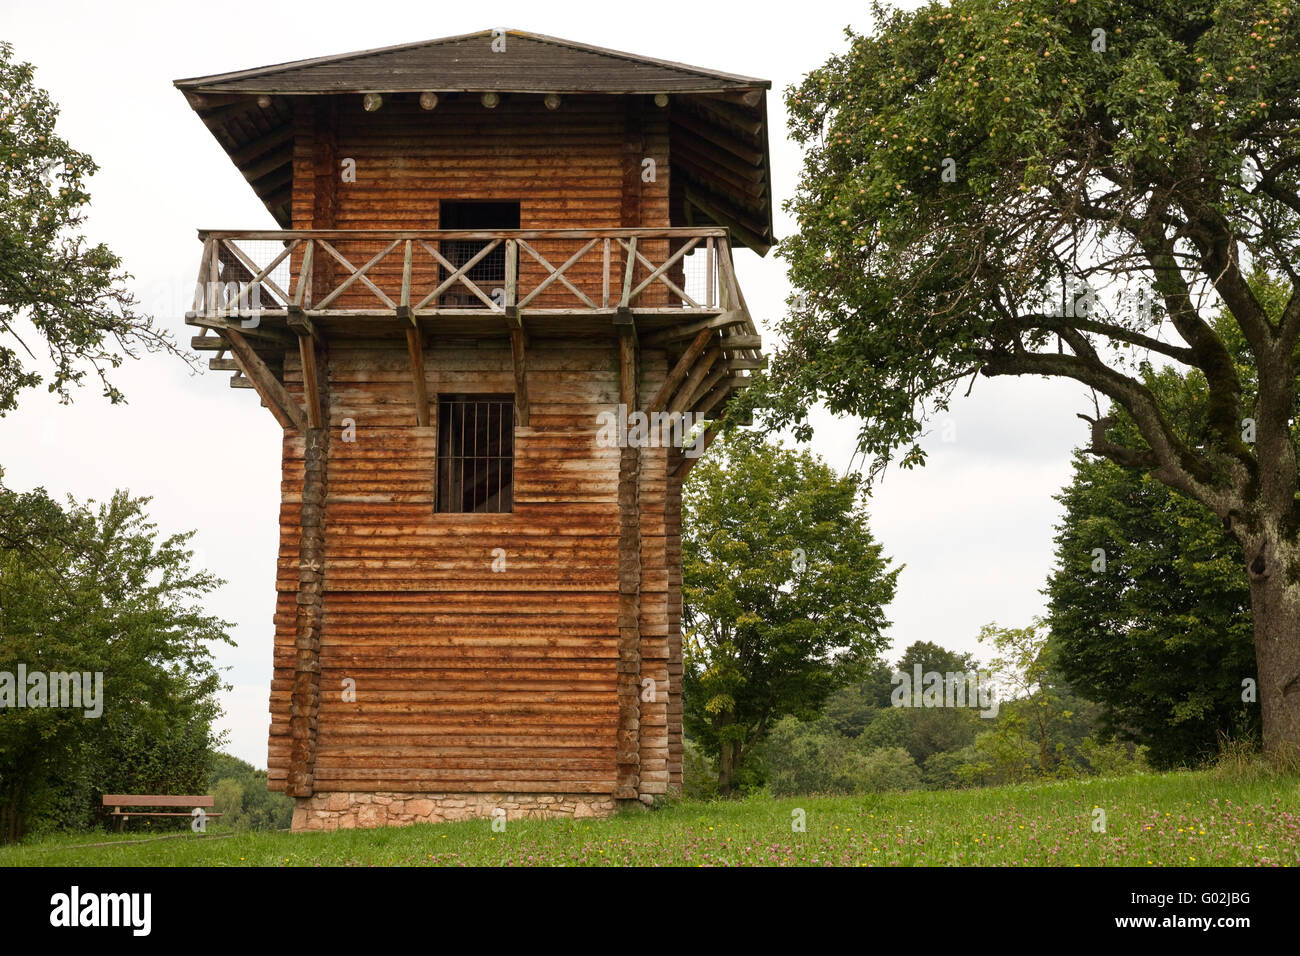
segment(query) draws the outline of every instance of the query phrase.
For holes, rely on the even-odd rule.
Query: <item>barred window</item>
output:
[[[438,475],[436,497],[436,511],[446,513],[500,513],[513,511],[513,432],[514,418],[513,395],[441,395],[438,400]]]

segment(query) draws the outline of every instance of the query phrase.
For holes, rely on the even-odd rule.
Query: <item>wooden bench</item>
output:
[[[119,830],[123,827],[126,820],[134,816],[172,816],[191,817],[193,808],[209,808],[214,806],[214,797],[209,795],[173,795],[109,794],[102,797],[102,805],[106,807],[113,806],[113,811],[110,816],[119,817]],[[125,807],[183,807],[191,809],[164,811],[121,810]],[[220,817],[222,813],[206,813],[206,817]]]

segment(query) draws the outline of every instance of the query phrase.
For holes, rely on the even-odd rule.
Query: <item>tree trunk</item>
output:
[[[720,795],[731,796],[734,790],[736,769],[738,769],[738,753],[740,745],[738,741],[723,739],[720,744],[718,767],[718,782]]]
[[[24,821],[22,803],[23,793],[18,783],[14,782],[9,785],[3,804],[0,804],[0,821],[3,825],[3,838],[2,842],[12,844],[19,842],[23,835],[23,827]]]
[[[1270,757],[1283,762],[1300,761],[1300,580],[1291,580],[1287,561],[1278,561],[1260,575],[1255,566],[1250,571],[1252,612],[1264,749]]]

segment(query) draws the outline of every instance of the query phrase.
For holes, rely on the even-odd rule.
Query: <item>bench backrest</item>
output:
[[[177,796],[173,795],[134,795],[108,794],[103,796],[103,806],[154,807],[214,807],[214,797],[210,795]]]

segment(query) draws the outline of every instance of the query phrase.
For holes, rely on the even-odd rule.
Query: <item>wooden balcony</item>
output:
[[[612,335],[615,328],[633,331],[639,346],[665,349],[677,360],[717,354],[727,393],[745,385],[749,372],[764,365],[758,336],[736,278],[727,230],[712,228],[570,230],[365,230],[199,231],[203,245],[192,309],[185,322],[202,329],[192,347],[216,353],[209,367],[234,373],[231,386],[267,390],[248,376],[245,366],[257,361],[279,378],[285,352],[303,338],[406,338],[417,352],[425,332],[443,340],[510,336],[513,347],[525,337]]]
[[[698,317],[744,310],[726,230],[718,228],[455,231],[344,230],[200,231],[203,247],[193,310],[186,318],[244,317],[282,318],[294,311],[317,317],[354,317],[397,313],[411,317],[496,314],[505,316],[512,308],[532,314],[611,315],[621,311],[650,316]]]

